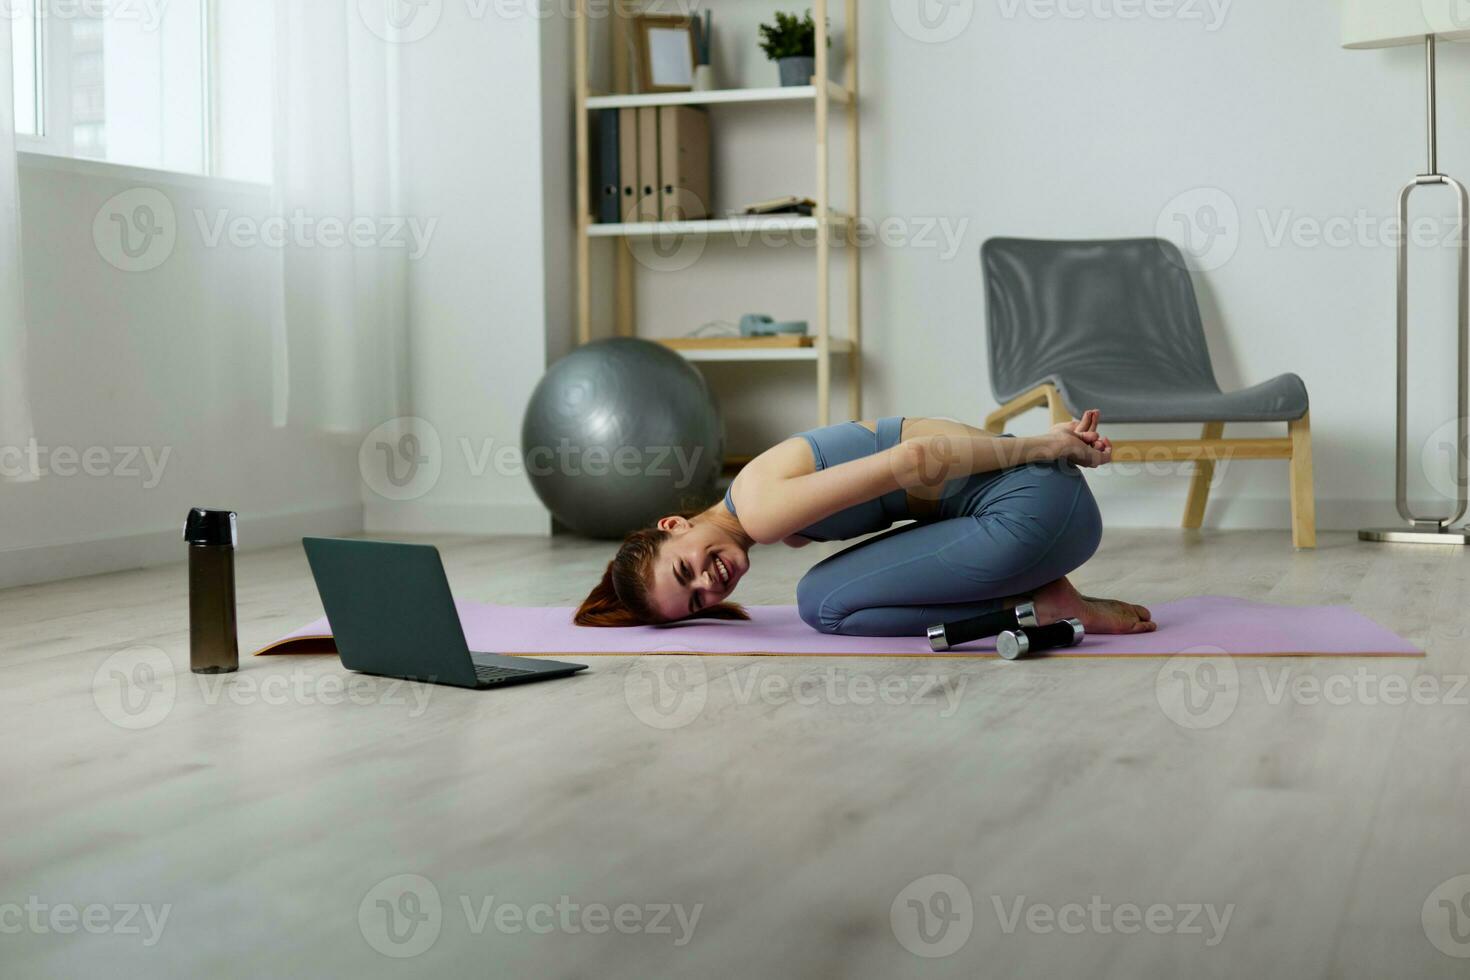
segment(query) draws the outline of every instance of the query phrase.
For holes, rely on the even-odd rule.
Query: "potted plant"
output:
[[[777,62],[781,87],[810,85],[815,67],[815,44],[816,26],[810,9],[803,18],[794,14],[775,12],[775,23],[760,24],[761,47],[769,59]]]

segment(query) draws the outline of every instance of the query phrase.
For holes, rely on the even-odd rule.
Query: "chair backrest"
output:
[[[1072,381],[1095,390],[1219,390],[1211,366],[1193,286],[1182,256],[1173,244],[1157,238],[1081,241],[992,238],[981,247],[981,262],[985,278],[991,386],[996,400],[1004,403],[1046,380]]]

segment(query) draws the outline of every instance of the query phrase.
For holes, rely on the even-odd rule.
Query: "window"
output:
[[[188,0],[159,3],[140,0],[11,0],[11,22],[16,124],[19,149],[141,167],[261,181],[270,178],[271,37],[270,4]]]

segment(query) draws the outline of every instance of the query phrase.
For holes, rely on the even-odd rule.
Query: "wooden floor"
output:
[[[1233,677],[1160,671],[1165,662],[713,658],[601,659],[577,678],[490,692],[399,686],[345,674],[334,658],[252,659],[224,680],[188,674],[185,579],[180,565],[0,592],[0,971],[5,976],[883,977],[1466,977],[1470,951],[1470,877],[1470,821],[1470,555],[1444,548],[1369,545],[1328,533],[1315,553],[1293,553],[1285,533],[1119,532],[1076,578],[1086,591],[1153,603],[1208,592],[1283,603],[1347,603],[1428,647],[1427,660],[1241,660]],[[567,605],[585,593],[610,549],[574,540],[440,539],[456,593],[482,601]],[[295,547],[240,558],[241,645],[251,649],[321,614],[303,557]],[[798,575],[824,550],[762,554],[740,597],[749,602],[790,602]],[[1225,699],[1181,715],[1186,681]]]

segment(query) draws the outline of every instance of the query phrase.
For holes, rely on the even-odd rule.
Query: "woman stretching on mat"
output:
[[[852,546],[816,564],[799,582],[796,599],[802,620],[823,633],[881,636],[923,636],[928,626],[1032,602],[1040,624],[1076,617],[1090,633],[1136,633],[1154,630],[1148,609],[1135,604],[1083,596],[1064,577],[1093,555],[1102,536],[1099,511],[1077,466],[1095,467],[1111,461],[1112,443],[1097,431],[1098,412],[1090,409],[1079,421],[1061,423],[1040,437],[1000,437],[953,421],[924,418],[849,422],[804,432],[760,454],[737,475],[724,501],[694,515],[662,517],[655,526],[630,534],[574,618],[582,626],[627,626],[696,618],[744,619],[744,609],[726,601],[749,567],[749,549],[757,543],[793,545],[861,537],[907,519],[915,522]]]

